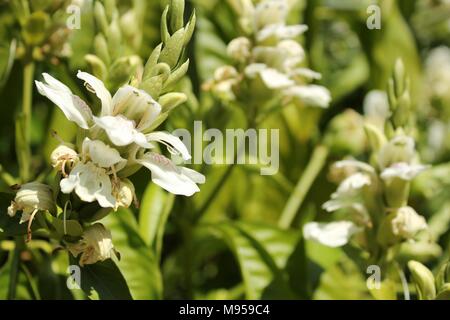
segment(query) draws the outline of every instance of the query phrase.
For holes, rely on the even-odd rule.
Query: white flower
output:
[[[396,216],[391,220],[392,230],[395,236],[396,235],[406,239],[410,239],[414,237],[418,232],[423,230],[427,228],[427,224],[425,218],[417,213],[412,207],[406,206],[408,207],[403,207],[397,210]]]
[[[303,48],[298,42],[291,40],[284,40],[279,42],[276,46],[259,46],[254,48],[252,53],[253,59],[259,63],[264,63],[270,68],[278,69],[277,70],[288,75],[293,72],[292,71],[299,63],[303,61],[305,57],[305,53]]]
[[[145,156],[137,160],[135,155],[144,153],[142,149],[149,149],[154,148],[153,142],[161,143],[167,146],[169,152],[173,154],[180,154],[184,160],[189,160],[191,156],[186,148],[179,138],[165,132],[150,132],[161,115],[161,106],[146,92],[128,85],[119,88],[113,98],[101,80],[87,73],[79,71],[77,76],[84,81],[88,90],[96,94],[101,102],[101,111],[99,116],[94,116],[87,105],[79,98],[71,93],[70,89],[60,82],[47,74],[43,75],[46,83],[36,81],[39,92],[46,96],[60,108],[69,120],[74,122],[84,129],[89,129],[88,136],[83,142],[79,163],[77,153],[69,148],[60,148],[52,153],[52,161],[66,177],[59,182],[63,193],[69,193],[73,191],[84,201],[90,202],[97,201],[103,207],[116,208],[121,205],[120,182],[117,176],[118,171],[138,163],[151,169],[155,182],[167,190],[175,190],[176,194],[191,195],[199,190],[194,181],[204,182],[204,176],[186,168],[178,168],[174,164],[162,166],[157,169],[151,159],[166,159],[164,163],[171,161],[161,155],[151,152],[149,156]],[[68,177],[63,170],[67,160],[71,160],[72,169]],[[122,147],[131,146],[124,151],[127,159],[123,159],[119,151],[125,149],[121,148],[116,150],[113,146]],[[182,178],[169,180],[161,177],[173,177],[176,171]],[[183,185],[179,187],[172,185],[180,180]],[[193,176],[187,184],[185,176]],[[100,136],[104,141],[91,138]]]
[[[36,85],[40,93],[47,97],[61,109],[69,120],[74,122],[84,129],[88,129],[95,124],[105,130],[112,143],[118,146],[123,146],[128,145],[134,142],[144,148],[151,148],[152,146],[146,141],[142,131],[149,129],[161,112],[161,106],[149,95],[145,91],[126,85],[120,88],[112,98],[102,81],[87,73],[79,71],[77,77],[85,81],[86,87],[100,99],[102,107],[101,108],[100,117],[93,116],[91,111],[87,104],[71,92],[69,88],[46,73],[42,74],[46,83],[36,81]]]
[[[272,24],[265,27],[258,32],[256,38],[258,42],[262,42],[268,39],[276,38],[276,40],[280,40],[291,39],[296,37],[304,33],[309,28],[305,25],[295,25],[287,26],[284,24]]]
[[[429,166],[417,164],[410,164],[403,162],[395,163],[389,167],[383,170],[380,177],[384,180],[389,180],[397,178],[408,181],[412,180],[414,178],[423,171],[426,170]]]
[[[313,106],[317,107],[326,108],[328,107],[331,101],[331,95],[329,91],[325,87],[317,85],[296,85],[286,89],[284,92],[287,96],[299,99],[300,101],[309,106]]]
[[[259,2],[255,9],[254,16],[254,25],[256,30],[263,28],[268,25],[275,24],[284,23],[286,19],[289,10],[287,0],[265,0],[260,2]]]
[[[371,179],[369,175],[364,173],[356,172],[345,179],[341,182],[336,192],[331,195],[331,200],[325,202],[322,206],[323,209],[329,212],[333,212],[342,209],[349,208],[353,209],[365,217],[366,211],[365,207],[361,204],[361,190],[363,187],[371,185]]]
[[[429,89],[433,96],[440,98],[446,99],[450,99],[450,48],[444,46],[440,46],[430,51],[430,52],[425,62],[425,70],[426,78]]]
[[[338,222],[325,223],[311,222],[306,224],[303,228],[303,234],[306,239],[315,241],[320,243],[326,246],[333,247],[339,247],[343,246],[348,243],[352,235],[360,231],[360,228],[356,227],[354,223],[350,221],[336,221]]]
[[[91,161],[98,166],[104,168],[110,168],[114,166],[117,166],[116,170],[119,170],[126,164],[127,160],[122,158],[117,150],[107,145],[103,142],[99,140],[92,140],[86,137],[82,145],[82,156],[87,159]]]
[[[389,109],[389,104],[387,95],[384,91],[378,90],[372,90],[365,96],[363,104],[364,114],[367,118],[369,122],[375,125],[379,128],[383,128],[385,120],[389,117],[391,113]]]
[[[99,205],[106,208],[108,207],[113,208],[116,206],[116,201],[112,194],[112,186],[110,178],[105,169],[97,166],[92,162],[82,163],[80,162],[73,168],[68,177],[62,179],[60,183],[61,191],[68,194],[74,191],[79,196],[81,200],[88,202],[98,201]]]
[[[39,93],[45,96],[58,106],[69,120],[75,122],[80,128],[87,129],[92,125],[92,111],[82,99],[72,93],[70,89],[62,83],[46,73],[42,73],[43,76],[46,83],[35,81]]]
[[[239,37],[234,39],[228,44],[227,49],[227,54],[233,59],[237,61],[242,62],[249,58],[251,54],[250,50],[251,48],[251,44],[249,39],[245,37]]]
[[[356,170],[364,172],[371,174],[375,174],[375,169],[371,166],[361,161],[350,159],[346,159],[348,160],[343,160],[335,162],[333,166],[338,169],[349,169]]]
[[[201,174],[193,170],[183,167],[177,166],[169,159],[160,154],[152,152],[148,152],[136,161],[150,170],[152,175],[152,181],[166,190],[174,194],[181,195],[190,196],[199,191],[197,183],[205,183],[205,177]]]
[[[81,240],[75,244],[68,244],[67,247],[74,257],[76,257],[81,254],[79,261],[81,267],[111,258],[113,253],[115,252],[110,231],[106,229],[101,223],[95,223],[84,230]]]
[[[416,154],[415,149],[415,142],[413,138],[405,135],[398,135],[382,146],[379,152],[378,157],[378,162],[381,169],[389,167],[393,164],[401,162],[411,163],[414,158]]]
[[[266,64],[260,63],[253,63],[246,67],[245,72],[246,76],[250,78],[256,78],[258,75],[266,87],[270,89],[280,89],[289,87],[294,85],[294,81],[289,78],[286,74],[282,73],[277,70],[273,68],[269,68]]]

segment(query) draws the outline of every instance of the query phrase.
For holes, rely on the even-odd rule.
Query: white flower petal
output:
[[[260,76],[265,85],[270,89],[279,89],[288,87],[294,85],[294,81],[290,79],[287,75],[282,73],[275,69],[271,68],[267,68],[260,71]]]
[[[60,108],[68,120],[75,122],[79,126],[84,129],[89,129],[89,123],[92,119],[92,113],[90,109],[84,101],[70,91],[70,89],[54,78],[47,74],[44,77],[48,84],[39,81],[35,81],[36,86],[40,94],[45,96]]]
[[[98,140],[91,140],[86,137],[82,144],[83,154],[88,154],[92,162],[101,167],[105,168],[109,168],[116,164],[121,163],[125,164],[127,160],[121,157],[119,152],[115,149],[107,145],[103,142]]]
[[[368,164],[361,161],[347,159],[349,160],[343,160],[335,162],[333,166],[339,169],[342,168],[350,168],[360,170],[363,172],[366,172],[371,174],[375,173],[375,169],[373,167]]]
[[[134,142],[135,143],[144,148],[151,148],[154,146],[148,142],[144,134],[136,130],[134,122],[125,118],[121,116],[109,116],[95,117],[94,115],[94,122],[100,127],[105,130],[111,142],[117,146],[125,146],[130,144]]]
[[[337,192],[341,194],[344,193],[350,193],[363,187],[371,184],[371,180],[369,175],[362,173],[358,172],[351,175],[342,181],[339,186],[337,190]]]
[[[260,1],[257,5],[255,9],[254,16],[254,23],[256,28],[259,29],[267,25],[281,23],[285,22],[289,9],[288,4],[286,0],[267,0],[263,1]]]
[[[112,100],[111,95],[104,85],[103,82],[94,76],[86,72],[78,71],[77,76],[80,79],[86,82],[96,95],[101,101],[101,115],[111,115],[113,110],[112,109]]]
[[[303,230],[303,234],[306,239],[315,241],[320,243],[326,246],[333,247],[339,247],[343,246],[348,243],[352,235],[360,231],[360,229],[354,225],[354,223],[350,221],[337,221],[339,222],[323,223],[313,222],[305,224]]]
[[[183,160],[187,160],[191,159],[191,155],[182,141],[178,137],[166,132],[159,131],[161,132],[153,132],[145,136],[149,142],[153,141],[160,142],[168,146],[169,150],[172,154],[181,154]]]
[[[305,25],[293,25],[287,26],[283,24],[272,24],[265,27],[257,33],[257,41],[263,41],[269,38],[275,37],[280,40],[287,39],[291,39],[296,37],[304,33],[309,28]]]
[[[199,189],[195,182],[200,183],[196,181],[203,181],[205,180],[200,178],[200,174],[194,175],[191,170],[182,167],[178,167],[167,158],[159,154],[148,152],[141,158],[136,161],[151,171],[152,181],[166,190],[174,194],[179,195],[190,196],[199,191]]]
[[[311,106],[315,106],[323,108],[327,108],[331,101],[331,95],[329,91],[325,87],[316,85],[305,85],[301,86],[297,85],[298,86],[293,86],[289,88],[284,91],[286,95],[297,98],[301,101],[307,105]]]
[[[81,200],[88,202],[98,201],[99,205],[103,207],[110,207],[114,208],[116,200],[112,195],[112,187],[110,179],[105,170],[96,166],[91,162],[87,162],[86,164],[82,163],[78,163],[72,170],[69,176],[61,180],[60,185],[62,192],[67,194],[73,191],[79,196]]]
[[[389,180],[395,178],[399,178],[403,180],[409,181],[411,180],[423,171],[427,169],[429,166],[417,164],[410,164],[403,162],[395,163],[389,167],[383,170],[380,177],[384,180]]]
[[[142,131],[150,127],[158,117],[160,114],[162,109],[158,102],[157,102],[146,92],[144,90],[138,89],[129,85],[125,85],[118,90],[114,96],[112,101],[113,109],[113,115],[123,114],[128,119],[136,121],[138,130]]]

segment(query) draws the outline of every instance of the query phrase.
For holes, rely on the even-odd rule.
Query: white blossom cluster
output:
[[[290,7],[290,2],[286,0],[264,0],[255,5],[248,1],[241,1],[243,10],[240,21],[248,26],[248,34],[234,39],[227,45],[227,54],[233,60],[233,65],[222,66],[215,71],[214,78],[205,84],[205,89],[210,90],[217,96],[226,100],[234,100],[241,90],[247,84],[253,91],[264,97],[280,95],[286,103],[292,101],[305,105],[327,108],[331,99],[330,93],[325,87],[309,83],[314,80],[320,79],[320,74],[302,66],[305,62],[305,52],[302,46],[298,43],[297,38],[307,30],[307,26],[302,24],[290,25],[286,22]]]
[[[413,138],[401,132],[396,133],[389,141],[377,127],[367,124],[366,130],[369,139],[377,139],[378,148],[372,155],[373,165],[353,159],[348,159],[336,162],[332,169],[333,176],[340,177],[340,183],[336,191],[331,195],[331,199],[323,204],[323,209],[328,212],[339,212],[344,213],[344,220],[327,223],[310,222],[304,226],[304,237],[319,242],[326,246],[335,247],[343,246],[349,242],[352,236],[365,230],[373,230],[377,224],[377,240],[383,246],[389,246],[402,241],[414,239],[418,232],[427,228],[426,220],[407,204],[409,192],[410,181],[428,167],[418,162]]]
[[[190,155],[184,144],[176,137],[164,131],[153,131],[155,126],[164,115],[161,107],[146,91],[127,85],[121,86],[113,97],[100,80],[88,73],[79,71],[77,77],[85,82],[86,88],[97,96],[101,103],[101,109],[98,115],[94,115],[91,108],[80,98],[72,93],[68,87],[48,74],[43,74],[44,82],[35,81],[38,91],[58,106],[69,120],[75,122],[81,130],[82,139],[77,148],[63,143],[53,151],[51,158],[53,166],[62,173],[63,178],[60,182],[61,192],[68,194],[74,192],[82,201],[89,202],[97,201],[101,207],[108,208],[128,207],[132,203],[134,196],[134,186],[127,178],[143,166],[151,171],[152,181],[171,193],[190,196],[199,190],[197,183],[204,183],[204,176],[188,168],[177,166],[168,158],[156,151],[158,143],[166,146],[170,153],[181,155],[184,160],[190,159]]]

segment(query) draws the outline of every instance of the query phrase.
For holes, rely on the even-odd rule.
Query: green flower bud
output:
[[[175,85],[183,76],[187,73],[189,65],[189,59],[178,68],[171,73],[167,79],[164,84],[164,89],[167,90],[171,88],[171,86]]]
[[[329,126],[325,138],[325,143],[330,149],[332,153],[345,155],[349,153],[355,155],[360,154],[364,151],[366,144],[365,134],[362,128],[363,122],[362,116],[353,110],[347,109],[338,116],[334,117]],[[352,136],[352,140],[348,138]]]
[[[122,37],[120,27],[117,19],[116,19],[111,22],[111,23],[107,31],[106,36],[108,46],[108,50],[112,59],[116,59],[121,56],[122,52]]]
[[[112,87],[118,87],[122,85],[127,82],[131,77],[135,71],[137,67],[141,62],[140,58],[136,56],[130,56],[128,57],[123,57],[116,60],[112,65],[109,71],[108,79],[109,83]]]
[[[377,126],[365,123],[364,128],[368,141],[373,152],[377,152],[386,144],[387,140],[385,136]]]
[[[408,262],[408,267],[411,273],[413,281],[414,281],[418,295],[420,300],[431,300],[435,298],[436,294],[436,290],[434,281],[434,277],[431,271],[425,266],[419,262],[413,260]]]
[[[173,93],[168,93],[160,97],[159,101],[158,101],[162,108],[162,112],[169,112],[181,104],[185,102],[186,102],[187,98],[186,94],[177,92],[171,92]]]
[[[184,14],[185,0],[171,0],[170,7],[170,19],[171,27],[172,31],[176,31],[182,28],[183,28],[184,20]]]
[[[385,187],[384,194],[386,199],[387,205],[391,208],[398,208],[402,207],[406,205],[408,200],[410,189],[410,182],[399,178],[394,178],[383,182]]]
[[[185,29],[180,29],[174,33],[167,41],[164,46],[161,52],[159,61],[166,63],[172,68],[174,68],[178,62],[181,54],[184,48],[183,43],[184,43]]]
[[[107,42],[103,34],[99,34],[95,36],[94,43],[94,50],[96,55],[103,61],[105,65],[109,65],[111,61],[111,58],[109,54]]]
[[[106,66],[103,62],[98,56],[90,54],[87,54],[85,57],[86,62],[89,64],[92,70],[93,75],[100,79],[100,80],[105,81],[108,72]]]
[[[100,29],[102,33],[106,34],[108,30],[108,20],[105,11],[105,9],[101,2],[97,1],[96,0],[94,7],[94,13],[97,25],[99,29]]]

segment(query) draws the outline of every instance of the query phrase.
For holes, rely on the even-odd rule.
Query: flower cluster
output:
[[[347,244],[354,235],[364,233],[365,236],[353,237],[354,241],[361,247],[366,248],[373,257],[381,251],[374,248],[388,248],[406,241],[413,241],[419,233],[427,228],[425,218],[418,214],[412,207],[408,206],[409,189],[411,180],[428,167],[420,163],[415,148],[415,142],[411,134],[409,114],[409,85],[405,78],[402,62],[396,64],[394,79],[390,82],[389,95],[389,110],[385,110],[384,105],[385,98],[378,92],[374,92],[372,98],[373,102],[366,102],[367,121],[365,127],[366,134],[371,150],[370,164],[365,162],[352,159],[346,159],[335,163],[330,174],[334,179],[340,182],[336,191],[332,194],[331,199],[323,204],[323,209],[328,212],[340,212],[342,220],[329,223],[312,222],[304,225],[304,234],[307,239],[311,239],[332,247],[339,247]],[[403,114],[400,118],[399,108]]]
[[[287,18],[289,11],[289,0],[264,0],[254,5],[249,1],[241,1],[240,20],[246,34],[232,40],[227,47],[227,53],[234,64],[220,67],[215,71],[213,79],[204,84],[204,88],[211,91],[220,98],[227,100],[235,100],[246,96],[245,88],[248,88],[249,92],[257,92],[259,97],[269,100],[274,97],[281,97],[284,103],[292,102],[303,105],[327,108],[331,99],[329,91],[324,87],[308,83],[314,80],[320,79],[321,75],[303,66],[305,61],[305,51],[296,39],[307,30],[307,25],[287,25]]]

